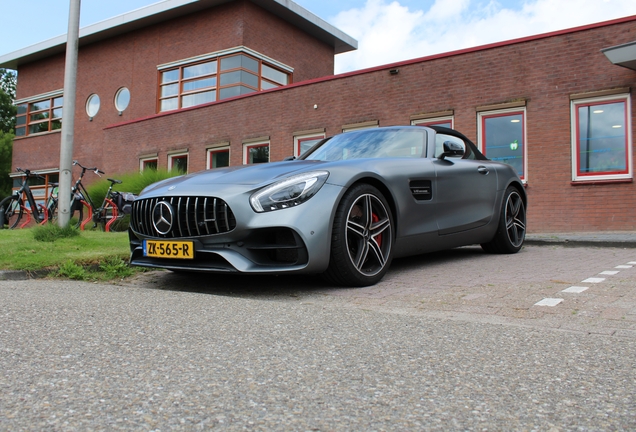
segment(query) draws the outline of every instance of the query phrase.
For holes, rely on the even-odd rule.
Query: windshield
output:
[[[371,129],[362,131],[342,133],[328,140],[308,154],[302,156],[301,159],[309,160],[332,161],[351,159],[394,157],[409,158],[420,158],[426,155],[426,130],[414,127],[406,129]]]

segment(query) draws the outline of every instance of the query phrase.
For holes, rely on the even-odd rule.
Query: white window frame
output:
[[[319,139],[321,140],[327,137],[325,132],[317,132],[317,133],[298,135],[294,136],[294,156],[296,157],[300,156],[300,152],[301,142],[307,140]]]
[[[211,165],[211,154],[217,152],[227,150],[227,151],[229,155],[228,162],[228,166],[232,165],[231,164],[231,149],[229,143],[226,143],[221,145],[210,147],[206,149],[206,169],[214,169]]]
[[[487,158],[489,157],[484,148],[483,122],[485,117],[502,116],[518,113],[522,113],[523,121],[522,127],[523,141],[523,176],[520,176],[523,183],[527,183],[528,179],[528,162],[527,153],[528,149],[527,132],[527,111],[525,106],[518,107],[486,111],[478,111],[478,120],[477,124],[478,128],[477,134],[478,140],[478,148]]]
[[[255,141],[243,143],[243,165],[249,165],[253,164],[248,161],[249,149],[257,147],[263,147],[267,146],[271,149],[270,141],[268,140]],[[271,159],[268,154],[268,163]]]
[[[571,156],[572,178],[572,182],[580,182],[604,180],[621,180],[633,178],[632,133],[631,123],[632,119],[631,112],[631,97],[629,93],[618,94],[596,97],[576,99],[571,100]],[[578,156],[578,126],[577,107],[580,105],[593,104],[607,102],[620,102],[624,102],[626,109],[625,113],[626,143],[627,165],[627,173],[588,175],[579,175]]]
[[[150,155],[144,156],[139,157],[139,168],[140,172],[144,172],[144,163],[148,161],[156,161],[158,166],[158,156],[159,155],[155,154],[154,155]]]
[[[173,167],[173,160],[176,159],[183,158],[181,157],[186,156],[187,160],[186,171],[186,175],[189,171],[189,155],[188,151],[180,151],[178,152],[169,153],[168,156],[168,171],[172,171]]]
[[[450,121],[451,129],[454,128],[454,116],[445,116],[441,117],[425,118],[411,120],[411,125],[415,126],[418,125],[422,126],[437,125],[441,123],[445,123]]]
[[[371,121],[353,124],[343,125],[342,127],[342,131],[343,133],[361,130],[374,128],[378,128],[379,126],[379,122],[380,121],[376,120],[375,121]]]

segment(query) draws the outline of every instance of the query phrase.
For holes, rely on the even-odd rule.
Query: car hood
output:
[[[249,186],[264,185],[286,176],[318,168],[326,162],[297,160],[259,164],[213,169],[168,179],[153,184],[142,190],[142,195],[151,193],[158,194],[177,189],[182,191],[200,189],[201,186],[224,185],[240,185]]]

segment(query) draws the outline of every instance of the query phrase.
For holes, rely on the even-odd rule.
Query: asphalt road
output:
[[[52,280],[0,281],[0,429],[7,430],[308,430],[634,430],[636,426],[636,249],[566,248],[555,246],[528,246],[515,256],[491,256],[474,247],[395,261],[390,273],[378,286],[360,289],[333,288],[314,277],[235,277],[152,272],[117,285]],[[561,300],[554,306],[541,306],[545,299]]]

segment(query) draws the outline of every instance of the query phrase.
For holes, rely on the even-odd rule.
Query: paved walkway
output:
[[[609,232],[583,232],[561,233],[544,233],[528,234],[526,238],[526,244],[532,245],[557,244],[568,246],[586,246],[609,247],[636,248],[636,231],[630,231],[622,232],[613,231]]]

